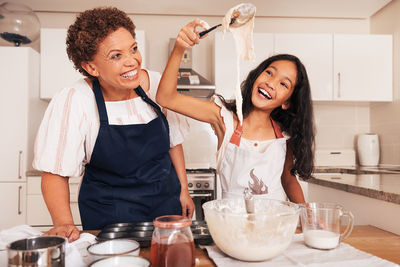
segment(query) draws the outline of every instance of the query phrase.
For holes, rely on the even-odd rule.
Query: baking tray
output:
[[[154,226],[152,222],[134,222],[130,223],[118,223],[107,225],[97,236],[97,240],[101,241],[113,239],[120,238],[132,239],[138,241],[141,247],[150,247]],[[190,228],[191,228],[195,245],[209,245],[214,243],[209,232],[206,222],[198,220],[193,220]]]

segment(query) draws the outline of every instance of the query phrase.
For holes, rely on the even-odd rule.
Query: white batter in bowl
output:
[[[255,197],[255,212],[249,216],[246,212],[244,198],[221,199],[210,201],[203,204],[205,218],[211,235],[215,243],[223,252],[232,257],[245,261],[264,261],[272,258],[282,253],[290,244],[294,235],[299,218],[300,206],[296,204],[288,202]]]

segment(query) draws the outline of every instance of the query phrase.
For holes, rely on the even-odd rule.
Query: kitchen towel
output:
[[[296,234],[290,246],[280,255],[270,260],[262,262],[246,262],[234,259],[223,253],[216,245],[212,246],[204,246],[207,250],[209,257],[214,261],[217,266],[224,267],[273,267],[277,266],[288,267],[296,266],[319,267],[368,267],[372,266],[377,267],[385,267],[400,266],[396,264],[380,258],[359,250],[345,243],[341,243],[339,247],[331,250],[320,250],[307,247],[304,243],[303,234]]]
[[[84,267],[89,265],[93,260],[89,255],[86,248],[91,244],[96,242],[94,235],[87,233],[82,233],[79,239],[66,245],[65,262],[66,267]],[[42,235],[42,232],[28,225],[21,225],[0,231],[0,266],[7,266],[7,250],[6,248],[7,244],[20,239],[28,238]]]

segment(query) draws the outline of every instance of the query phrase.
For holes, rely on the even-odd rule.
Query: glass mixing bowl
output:
[[[245,261],[262,261],[270,259],[282,253],[290,244],[296,229],[299,217],[300,206],[293,203],[282,201],[255,197],[254,202],[255,212],[251,214],[246,213],[245,202],[243,198],[235,198],[214,200],[204,203],[203,206],[205,217],[210,233],[215,243],[223,252],[232,257]]]

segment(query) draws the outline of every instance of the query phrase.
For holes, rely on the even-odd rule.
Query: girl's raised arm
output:
[[[181,94],[177,92],[177,80],[180,63],[185,50],[185,49],[189,49],[200,42],[196,27],[208,28],[207,27],[206,23],[197,19],[183,27],[178,35],[173,49],[164,72],[160,81],[156,97],[156,101],[162,106],[174,111],[198,120],[210,123],[214,125],[219,124],[222,120],[220,117],[220,108],[215,103],[198,99],[194,97]]]

